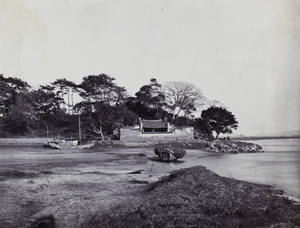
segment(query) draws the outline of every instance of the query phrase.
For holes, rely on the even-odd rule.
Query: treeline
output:
[[[237,122],[232,114],[219,102],[207,100],[200,89],[189,83],[183,82],[170,82],[162,85],[154,78],[150,78],[150,83],[141,87],[134,97],[128,96],[126,89],[116,84],[115,79],[106,74],[84,76],[80,85],[65,79],[58,79],[48,85],[40,85],[38,89],[33,89],[28,83],[17,78],[0,76],[0,137],[24,136],[33,137],[78,137],[78,128],[80,123],[82,137],[86,139],[112,137],[118,138],[118,129],[123,126],[131,126],[138,123],[139,117],[145,119],[162,119],[180,126],[194,126],[198,135],[211,138],[214,130],[217,136],[221,133],[231,133],[231,128],[237,128]],[[208,107],[198,118],[193,115],[198,109]]]

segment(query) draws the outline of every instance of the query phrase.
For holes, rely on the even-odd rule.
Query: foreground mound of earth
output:
[[[222,177],[212,172],[201,166],[194,167],[178,170],[173,172],[168,176],[152,184],[147,185],[141,190],[134,192],[137,198],[132,198],[109,210],[97,212],[82,224],[81,227],[89,227],[93,228],[100,227],[300,227],[300,205],[295,202],[283,196],[281,191],[267,185],[261,185],[233,179]]]

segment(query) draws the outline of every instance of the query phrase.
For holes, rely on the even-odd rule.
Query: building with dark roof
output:
[[[140,118],[139,120],[139,124],[135,126],[129,127],[124,127],[120,129],[120,141],[161,141],[188,140],[192,140],[194,137],[194,128],[189,126],[185,127],[178,127],[165,121],[161,120],[144,120]]]
[[[168,132],[168,126],[169,124],[162,120],[144,120],[140,119],[140,128],[143,133],[147,133],[148,132],[152,133],[159,132]]]

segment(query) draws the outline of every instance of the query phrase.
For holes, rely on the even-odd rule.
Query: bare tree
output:
[[[207,102],[210,107],[214,106],[215,107],[216,107],[229,108],[227,107],[221,102],[217,100],[211,100]]]
[[[168,82],[163,85],[163,90],[165,97],[165,101],[167,105],[166,107],[171,111],[173,115],[173,119],[174,119],[181,113],[179,112],[183,112],[185,116],[188,116],[192,110],[195,111],[197,107],[203,106],[206,100],[204,96],[202,91],[198,88],[192,84],[185,82]]]
[[[196,110],[199,111],[200,111],[200,112],[211,107],[219,107],[223,108],[228,109],[229,107],[225,105],[221,102],[217,100],[208,100],[208,98],[205,102],[205,103],[202,107],[201,105],[201,109]]]

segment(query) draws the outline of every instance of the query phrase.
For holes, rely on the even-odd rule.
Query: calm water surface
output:
[[[194,165],[202,165],[222,176],[231,177],[242,180],[258,183],[273,185],[283,190],[288,194],[296,198],[300,199],[300,139],[272,139],[268,140],[261,140],[251,141],[262,146],[265,152],[264,153],[234,154],[228,154],[221,156],[208,156],[195,158],[186,160],[184,163],[190,163],[189,166]],[[197,151],[191,150],[191,157]]]

